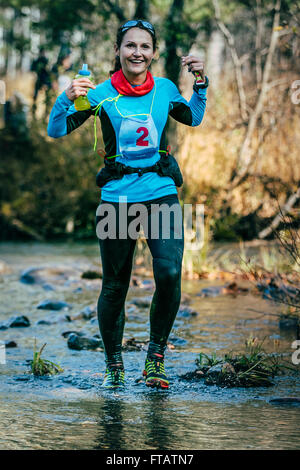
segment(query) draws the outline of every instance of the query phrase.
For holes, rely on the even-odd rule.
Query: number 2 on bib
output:
[[[139,127],[136,132],[138,133],[142,133],[142,135],[137,139],[136,144],[138,146],[147,146],[149,145],[149,141],[145,140],[149,134],[149,132],[147,128],[145,127]]]

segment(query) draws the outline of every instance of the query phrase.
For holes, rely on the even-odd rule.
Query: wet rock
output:
[[[123,351],[139,351],[145,348],[145,347],[147,343],[145,342],[140,342],[133,337],[128,339],[123,339],[122,348]]]
[[[72,320],[76,320],[80,319],[89,320],[94,317],[96,316],[97,312],[96,306],[92,305],[94,306],[88,306],[86,307],[78,313],[76,315],[72,316]]]
[[[175,346],[180,346],[186,344],[187,342],[186,340],[177,336],[170,336],[170,343]]]
[[[102,273],[98,272],[99,271],[88,270],[84,272],[83,272],[81,276],[82,279],[87,279],[91,280],[98,279],[102,278]]]
[[[130,304],[132,304],[138,307],[139,308],[146,308],[150,307],[152,299],[152,297],[150,296],[146,297],[141,297],[133,298],[130,300]]]
[[[192,300],[192,298],[189,294],[182,292],[181,295],[181,304],[186,305],[190,304]]]
[[[221,295],[222,293],[223,286],[213,286],[211,287],[203,288],[197,296],[204,297],[215,297]]]
[[[28,327],[30,326],[30,322],[28,318],[25,316],[22,315],[20,316],[11,317],[8,322],[9,322],[9,327]]]
[[[221,364],[217,364],[209,368],[207,372],[207,375],[214,377],[218,376],[222,373],[224,364],[220,363]]]
[[[239,286],[236,282],[231,282],[231,283],[221,286],[213,286],[202,289],[198,295],[197,293],[198,296],[205,297],[215,297],[221,295],[229,295],[236,296],[236,295],[249,292],[249,290],[250,289]]]
[[[227,373],[233,374],[237,373],[236,372],[234,368],[230,363],[227,362],[223,364],[222,371],[223,374],[229,374]]]
[[[42,325],[49,325],[53,324],[53,321],[52,320],[42,319],[40,320],[39,320],[35,323],[37,326]]]
[[[10,318],[5,322],[2,322],[0,325],[0,330],[16,327],[28,327],[30,326],[30,322],[28,318],[27,317],[22,315],[23,316],[14,316]]]
[[[17,381],[27,382],[31,380],[31,376],[29,375],[22,375],[20,376],[16,376],[15,375],[14,380]]]
[[[97,316],[92,318],[91,317],[90,324],[93,325],[98,324],[98,320]]]
[[[60,316],[56,316],[49,318],[38,320],[36,323],[36,325],[48,325],[60,323],[65,322],[71,322],[72,320],[70,316],[68,315],[58,315]]]
[[[236,296],[239,294],[246,293],[250,291],[248,290],[250,289],[239,286],[236,282],[231,282],[231,283],[224,286],[222,292],[224,294],[229,295]]]
[[[274,404],[300,404],[300,398],[298,397],[277,397],[279,398],[270,399],[269,403]]]
[[[20,281],[23,283],[28,284],[33,284],[37,282],[36,273],[41,269],[39,268],[29,268],[27,269],[21,273]]]
[[[47,290],[55,290],[57,285],[63,285],[67,281],[73,285],[73,283],[81,283],[81,277],[82,271],[77,267],[68,267],[64,265],[63,266],[53,267],[32,267],[23,271],[20,277],[20,281],[26,284],[34,284],[39,285]]]
[[[37,305],[37,309],[54,310],[60,310],[64,308],[71,308],[73,307],[69,304],[63,301],[55,300],[51,300],[47,299],[43,301],[42,301]]]
[[[55,288],[50,284],[46,283],[42,285],[43,289],[47,291],[55,291]]]
[[[153,281],[149,279],[143,279],[141,285],[142,283],[141,287],[145,289],[153,289],[155,285]]]
[[[203,379],[205,374],[204,373],[202,370],[195,370],[197,371],[193,371],[187,372],[187,373],[180,376],[179,377],[180,379],[185,380],[191,381],[196,380]]]
[[[83,292],[83,288],[82,287],[78,287],[72,291],[74,292],[72,293],[82,293]]]
[[[85,333],[78,331],[70,330],[72,331],[66,331],[62,333],[62,335],[64,338],[68,338],[71,334],[74,334],[80,336],[85,336]]]
[[[184,305],[180,305],[180,307],[177,314],[177,317],[186,318],[188,318],[193,317],[198,315],[198,312],[191,308]]]
[[[79,350],[94,350],[103,347],[102,342],[101,340],[94,337],[84,336],[80,336],[76,334],[72,333],[68,336],[68,340],[67,342],[68,346],[70,349]]]
[[[131,318],[135,319],[140,318],[139,311],[136,305],[132,305],[128,304],[131,306],[126,305],[126,314],[129,319]]]
[[[279,327],[282,329],[297,329],[299,324],[300,324],[300,321],[298,316],[288,315],[282,315],[284,314],[280,315],[279,323]]]
[[[131,279],[130,285],[133,287],[138,287],[144,289],[153,289],[155,285],[153,280],[149,279],[143,279],[137,276],[133,275],[131,278]]]
[[[5,348],[13,348],[17,347],[17,343],[14,341],[10,340],[6,340],[5,343]]]

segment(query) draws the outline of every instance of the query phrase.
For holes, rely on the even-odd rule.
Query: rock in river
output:
[[[0,326],[0,330],[3,330],[8,328],[17,327],[28,327],[30,326],[30,322],[28,318],[26,316],[20,315],[22,316],[14,316],[10,318],[6,321],[1,323]]]
[[[269,402],[273,404],[299,404],[300,406],[300,397],[280,397],[271,399],[270,400]]]
[[[197,314],[199,313],[190,307],[184,305],[180,305],[180,307],[178,311],[177,316],[183,318],[187,318],[191,317],[199,315]]]
[[[50,325],[58,323],[67,322],[71,322],[72,320],[70,316],[65,314],[66,315],[62,315],[54,316],[50,318],[49,317],[44,319],[38,320],[36,323],[36,325]]]
[[[37,306],[38,309],[53,310],[60,310],[64,308],[71,308],[73,307],[69,304],[63,301],[47,299],[44,299],[46,300],[40,302]]]
[[[6,340],[5,343],[5,347],[8,348],[12,348],[17,347],[17,343],[15,341],[11,340]]]
[[[70,349],[81,350],[86,349],[90,350],[94,350],[102,347],[102,341],[99,339],[95,337],[85,336],[80,336],[76,334],[72,333],[68,336],[68,343],[67,341],[68,346]]]

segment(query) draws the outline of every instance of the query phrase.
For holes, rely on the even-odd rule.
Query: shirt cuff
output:
[[[194,89],[194,94],[197,96],[202,97],[200,98],[205,97],[206,97],[207,92],[207,88],[209,87],[200,89],[199,87],[198,91],[195,91]]]
[[[74,102],[70,100],[66,94],[66,92],[64,91],[59,95],[58,99],[61,103],[62,104],[68,107],[69,108],[72,104],[73,106]]]

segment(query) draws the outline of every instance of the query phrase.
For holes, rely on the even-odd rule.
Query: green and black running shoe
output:
[[[151,357],[147,357],[145,363],[145,368],[143,372],[143,376],[145,376],[145,381],[147,386],[151,387],[155,387],[165,389],[169,388],[169,382],[166,375],[164,365],[164,357],[158,353],[154,353]]]
[[[117,367],[112,367],[108,368],[107,366],[102,385],[103,388],[111,389],[118,388],[123,388],[125,385],[125,372],[123,368]]]

